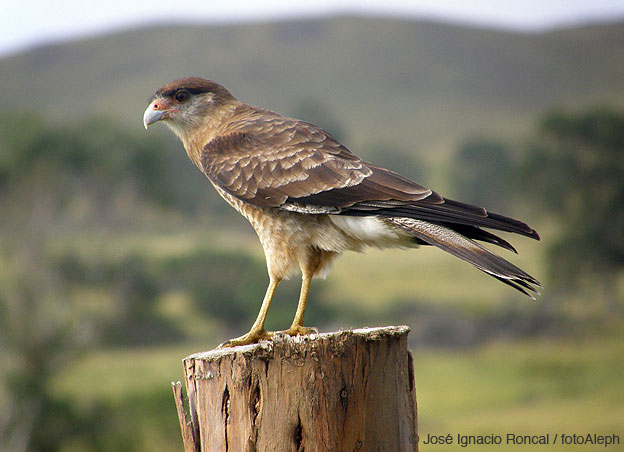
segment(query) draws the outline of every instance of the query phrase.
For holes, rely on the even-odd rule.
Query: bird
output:
[[[436,247],[471,264],[480,270],[534,299],[541,287],[539,281],[478,242],[484,242],[518,253],[511,243],[487,230],[508,232],[540,240],[539,234],[527,224],[473,205],[445,198],[436,192],[394,172],[361,159],[325,130],[312,124],[239,101],[220,83],[198,77],[186,77],[167,83],[153,94],[142,118],[145,128],[157,122],[163,122],[179,137],[190,159],[212,184],[221,197],[248,220],[256,232],[265,254],[269,283],[256,320],[246,334],[226,342],[221,346],[237,346],[255,343],[274,336],[263,328],[270,304],[279,282],[300,270],[302,281],[297,308],[291,326],[281,333],[293,336],[312,334],[316,329],[304,326],[304,317],[311,281],[315,277],[325,277],[336,258],[346,251],[362,252],[367,247],[408,249],[426,245]]]

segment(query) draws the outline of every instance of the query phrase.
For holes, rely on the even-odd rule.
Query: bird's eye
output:
[[[181,103],[186,101],[189,97],[189,93],[185,90],[180,90],[176,92],[174,96],[176,101]]]

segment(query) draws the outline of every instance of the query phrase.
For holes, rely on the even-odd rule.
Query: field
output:
[[[411,341],[414,356],[421,435],[486,435],[566,433],[620,434],[624,419],[624,330],[620,324],[598,325],[599,334],[592,334],[590,325],[561,336],[522,337],[511,340],[498,338],[450,347],[434,346],[416,339]],[[204,339],[174,345],[121,348],[94,348],[54,378],[51,388],[58,397],[86,410],[101,409],[114,414],[114,421],[108,427],[113,447],[123,447],[124,441],[140,450],[160,451],[182,449],[169,382],[182,379],[181,358],[194,352],[210,349],[223,339],[224,330],[204,321],[190,322],[194,315],[185,302],[165,297],[161,302],[168,315],[190,325],[192,330],[203,330]],[[325,303],[330,298],[339,315],[323,329],[379,324],[402,319],[417,332],[428,319],[418,319],[419,305],[435,306],[479,314],[504,310],[512,304],[531,310],[538,302],[528,300],[460,262],[455,262],[432,248],[409,252],[384,252],[372,250],[362,255],[348,253],[339,261],[327,281],[320,283]],[[154,260],[172,255],[191,253],[205,232],[198,230],[185,233],[157,233],[121,238],[98,245],[92,240],[72,242],[84,252],[104,252],[111,255],[140,254]],[[260,250],[252,235],[243,233],[242,241],[238,235],[224,234],[217,248],[248,253],[261,259]],[[539,275],[540,248],[525,240],[519,262]],[[383,313],[395,307],[398,300],[411,300],[396,319]],[[461,446],[424,445],[422,450],[451,451]],[[535,450],[529,446],[501,445],[496,450]],[[273,310],[294,310],[294,303],[282,300]],[[80,450],[81,444],[66,444],[63,450]],[[553,444],[547,450],[564,451],[570,448]],[[352,317],[341,314],[341,309],[360,313]],[[288,317],[287,313],[279,313],[278,318]],[[216,246],[209,242],[203,242],[205,246]],[[296,290],[297,281],[290,283]]]
[[[509,433],[536,435],[550,433],[587,434],[621,434],[624,423],[624,335],[620,332],[583,341],[542,339],[513,342],[495,342],[464,350],[454,350],[418,347],[414,351],[415,373],[418,394],[419,428],[422,437],[428,435],[505,435]],[[94,351],[58,376],[54,383],[55,391],[81,404],[111,403],[118,413],[120,429],[127,428],[126,422],[139,431],[146,451],[182,450],[169,382],[182,378],[181,358],[189,354],[215,345],[187,344],[175,347]],[[496,446],[494,450],[524,451],[535,450],[533,446]],[[455,451],[459,445],[449,446],[422,446],[423,451]],[[552,445],[544,450],[569,451],[570,447]],[[589,445],[575,450],[596,450]],[[481,450],[478,445],[472,450]]]
[[[614,336],[582,342],[571,341],[533,340],[516,343],[494,343],[468,351],[453,351],[426,350],[415,354],[415,373],[419,390],[420,434],[501,435],[504,439],[508,433],[536,435],[561,433],[572,434],[620,434],[624,419],[624,389],[621,384],[624,373],[624,348],[621,337]],[[520,447],[513,445],[506,447],[500,445],[495,450],[535,450],[535,446]],[[457,445],[446,448],[431,446],[423,450],[458,450]],[[569,446],[553,445],[545,450],[570,450]]]
[[[336,17],[272,23],[154,26],[36,48],[1,59],[0,80],[20,95],[4,96],[0,114],[0,452],[161,452],[183,449],[169,383],[182,378],[181,359],[245,332],[255,317],[268,280],[262,250],[249,225],[220,199],[171,134],[155,125],[146,133],[140,124],[147,98],[162,84],[180,76],[199,75],[223,82],[239,99],[320,125],[365,159],[397,171],[445,195],[527,221],[541,233],[542,241],[506,236],[520,252],[497,251],[544,283],[543,295],[535,302],[466,264],[430,246],[415,251],[379,250],[347,254],[337,261],[327,280],[313,282],[305,323],[323,331],[366,326],[408,324],[414,357],[421,435],[584,434],[624,434],[624,235],[622,158],[624,149],[624,67],[621,49],[624,23],[601,24],[532,33],[523,33],[376,17]],[[286,329],[294,313],[300,283],[297,277],[280,285],[267,319],[267,329]],[[536,450],[535,446],[502,445],[490,450]],[[461,445],[422,447],[426,451],[454,451]],[[540,450],[569,451],[571,446],[551,445]],[[591,446],[578,446],[575,452],[595,449]]]

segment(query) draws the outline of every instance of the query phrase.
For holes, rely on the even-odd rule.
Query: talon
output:
[[[313,334],[318,334],[318,329],[313,327],[295,326],[291,326],[289,329],[282,332],[283,333],[292,336],[302,335],[301,336]]]
[[[266,340],[271,339],[274,333],[265,331],[264,329],[254,331],[250,331],[244,335],[237,338],[231,339],[219,345],[218,348],[232,347],[236,346],[245,345],[256,343],[262,340]]]

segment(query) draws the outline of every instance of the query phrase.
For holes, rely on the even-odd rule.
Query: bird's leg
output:
[[[245,345],[258,342],[263,339],[269,339],[273,333],[265,331],[264,324],[270,304],[276,289],[281,280],[270,276],[270,281],[258,315],[249,332],[244,335],[237,338],[231,339],[221,344],[219,347],[231,347],[241,345]]]
[[[300,335],[305,335],[319,332],[314,328],[304,327],[303,325],[305,310],[309,292],[312,276],[312,275],[304,271],[302,278],[302,283],[299,300],[296,313],[293,321],[289,329],[283,332],[291,336]]]

